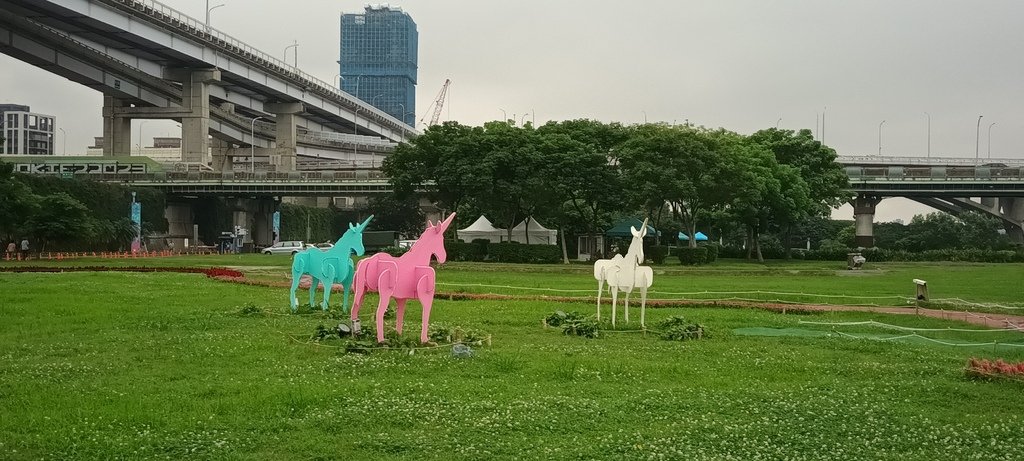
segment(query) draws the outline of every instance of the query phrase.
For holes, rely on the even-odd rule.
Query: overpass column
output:
[[[166,77],[182,83],[182,107],[190,114],[182,117],[182,161],[207,164],[210,160],[209,125],[209,83],[221,80],[221,73],[219,69],[184,69],[168,69]]]
[[[131,156],[131,118],[118,115],[115,108],[128,107],[129,103],[125,100],[112,96],[104,95],[103,116],[104,121],[103,128],[103,156]]]
[[[854,209],[855,225],[855,244],[859,247],[869,248],[874,246],[873,229],[873,220],[876,206],[882,199],[881,197],[867,194],[860,194],[857,198],[850,202]]]
[[[275,114],[276,130],[276,145],[278,156],[276,163],[279,171],[295,171],[296,167],[297,143],[297,115],[304,111],[303,103],[267,103],[264,107],[266,111]]]
[[[1002,210],[1003,214],[1016,221],[1018,225],[1012,225],[1008,223],[1004,224],[1008,236],[1012,242],[1024,244],[1024,198],[1020,197],[1004,197],[999,199],[999,206]]]

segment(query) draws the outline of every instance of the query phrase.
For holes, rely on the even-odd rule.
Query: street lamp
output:
[[[362,108],[357,106],[354,112],[353,143],[353,155],[352,162],[354,168],[356,165],[356,160],[358,153],[358,112]]]
[[[297,40],[293,40],[293,44],[286,47],[284,51],[284,60],[286,64],[286,62],[288,49],[294,48],[294,62],[293,67],[297,67],[297,48],[299,45],[297,42]]]
[[[206,18],[205,25],[207,30],[211,29],[210,28],[210,22],[211,12],[215,9],[226,5],[224,4],[219,4],[212,7],[209,6],[209,0],[206,0]]]
[[[879,125],[878,130],[879,135],[878,136],[878,155],[881,156],[882,152],[882,127],[886,120],[882,120]]]
[[[979,159],[980,131],[980,123],[983,117],[983,116],[979,115],[977,123],[976,132],[976,164]]]
[[[499,108],[500,112],[501,110],[503,114],[503,118],[502,121],[507,123],[508,120],[506,111],[503,109]]]
[[[929,113],[925,112],[925,114],[927,118],[927,158],[931,159],[930,158],[930,125],[931,121]]]
[[[63,142],[63,155],[66,156],[66,133],[64,129],[59,127],[57,128],[62,132]]]
[[[520,126],[522,126],[525,122],[525,118],[528,114],[529,113],[524,113],[520,119]]]
[[[992,127],[996,125],[995,121],[989,125],[988,130],[988,158],[991,159],[991,133]]]
[[[250,141],[251,151],[250,159],[251,167],[251,173],[255,173],[254,163],[255,153],[255,148],[254,144],[255,140],[254,132],[254,128],[256,121],[261,119],[266,120],[264,117],[258,116],[251,121],[251,137]]]
[[[375,102],[378,97],[384,96],[384,94],[377,94],[379,95],[375,95],[372,99],[371,97],[371,104],[372,106],[377,107]]]
[[[644,110],[640,111],[643,113],[644,119],[644,123],[646,124],[648,123],[646,111]]]
[[[779,124],[780,124],[782,119],[780,116],[777,121],[775,126],[777,130],[779,128]]]

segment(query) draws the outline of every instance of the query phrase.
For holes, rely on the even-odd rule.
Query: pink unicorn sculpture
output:
[[[442,265],[446,260],[446,253],[443,242],[443,235],[455,216],[453,212],[447,219],[436,224],[428,222],[428,227],[411,247],[408,252],[397,258],[386,253],[379,253],[358,262],[354,280],[354,298],[351,316],[352,321],[356,321],[366,291],[379,292],[380,300],[376,312],[377,342],[384,342],[384,315],[392,298],[396,299],[396,331],[401,335],[403,328],[403,321],[406,302],[414,298],[419,300],[423,308],[421,336],[421,343],[427,343],[429,318],[435,291],[435,270],[429,265],[432,255]]]

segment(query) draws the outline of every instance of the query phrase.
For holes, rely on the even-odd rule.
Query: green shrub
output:
[[[646,255],[652,260],[654,264],[663,264],[668,254],[668,246],[654,245],[656,246],[651,246]]]
[[[540,245],[512,243],[507,243],[487,244],[488,255],[490,260],[495,262],[512,263],[540,263],[549,264],[561,262],[561,253],[560,248],[556,245]]]
[[[689,248],[691,247],[683,247],[678,249],[678,259],[682,265],[698,265],[705,264],[707,260],[707,249],[704,247]]]
[[[466,243],[459,241],[447,241],[445,244],[448,260],[457,261],[484,261],[486,254],[486,246],[475,243]]]
[[[706,258],[706,263],[711,263],[715,262],[718,258],[721,247],[718,243],[709,243],[702,245],[705,248],[707,253]]]
[[[659,337],[664,340],[679,341],[701,339],[709,337],[703,325],[687,322],[683,317],[673,316],[661,321],[658,325],[658,329],[660,330]]]

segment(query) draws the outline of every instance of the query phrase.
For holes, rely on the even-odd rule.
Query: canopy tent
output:
[[[531,217],[517,224],[512,230],[512,241],[521,243],[538,244],[548,244],[553,245],[557,244],[557,231],[553,230],[547,229]],[[529,238],[527,243],[527,230]]]
[[[494,227],[493,225],[485,216],[481,215],[473,224],[464,229],[459,229],[457,234],[458,238],[466,242],[471,242],[478,239],[484,239],[494,243],[501,242],[503,238],[506,234],[505,230]]]
[[[629,218],[618,223],[610,229],[605,232],[605,235],[611,237],[619,237],[632,238],[631,228],[635,228],[639,230],[643,223],[641,219]],[[653,237],[659,235],[653,226],[649,224],[647,226],[647,237]]]
[[[695,235],[696,237],[696,241],[707,241],[708,237],[703,233],[698,231]],[[678,235],[678,239],[682,241],[688,241],[691,239],[685,234],[679,231]]]

